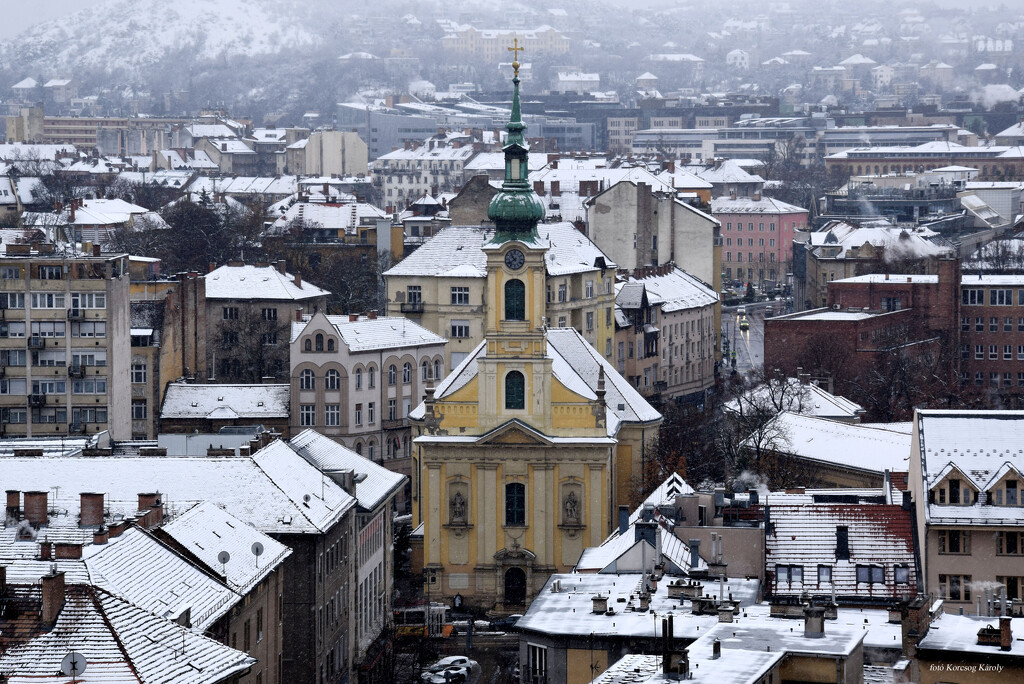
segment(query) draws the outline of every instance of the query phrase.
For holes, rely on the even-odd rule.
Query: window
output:
[[[57,424],[67,423],[67,412],[65,408],[55,408],[38,408],[32,409],[32,423]],[[75,420],[76,423],[89,422],[106,422],[106,410],[102,409],[103,421],[94,421]],[[95,412],[97,409],[89,409],[89,411]],[[79,409],[74,411],[78,413]]]
[[[1018,489],[1016,480],[1007,480],[1005,485],[1006,491],[1006,505],[1011,506],[1016,506],[1018,503]]]
[[[423,382],[427,382],[431,377],[430,372],[430,366],[429,361],[423,360],[421,364],[421,373]]]
[[[451,287],[450,289],[451,305],[469,305],[469,287]]]
[[[61,309],[65,308],[65,295],[62,293],[31,293],[31,303],[33,309]]]
[[[566,283],[560,283],[558,286],[558,302],[567,302],[567,287]]]
[[[315,426],[315,416],[316,408],[315,404],[300,404],[300,426]]]
[[[989,292],[989,304],[996,306],[1013,306],[1013,292],[1009,289],[991,289]]]
[[[866,565],[856,565],[856,576],[858,584],[863,583],[873,584],[878,583],[884,583],[884,568],[880,566]]]
[[[938,533],[938,554],[947,554],[970,555],[970,532],[958,530],[940,530]]]
[[[315,373],[310,369],[306,369],[300,372],[300,386],[300,390],[315,390]]]
[[[32,381],[32,394],[62,394],[66,393],[66,381],[60,380],[42,380],[42,381]]]
[[[278,344],[278,336],[276,332],[271,332],[269,333],[265,333],[261,335],[261,343],[265,346],[274,346]]]
[[[312,341],[308,338],[304,340],[304,351],[308,352],[312,351]]]
[[[327,352],[331,352],[335,351],[335,340],[332,338],[328,338],[327,341]]]
[[[87,352],[83,350],[73,350],[72,357],[72,366],[106,366],[106,351],[100,350],[93,352]],[[64,365],[62,362],[55,365]],[[53,365],[55,364],[45,364],[48,365]]]
[[[239,311],[238,307],[223,307],[222,312],[222,320],[237,320],[239,316]]]
[[[92,423],[103,423],[107,422],[107,407],[95,407],[93,408],[74,408],[72,412],[72,422],[77,424]],[[63,422],[63,420],[58,420],[58,422]],[[62,408],[59,412],[63,412]]]
[[[368,388],[375,388],[376,380],[376,368],[372,366],[368,368],[367,375],[367,384]]]
[[[585,329],[589,332],[593,331],[594,325],[594,317],[593,312],[586,312],[585,317],[586,325]]]
[[[375,403],[370,401],[367,405],[367,423],[372,425],[375,421]]]
[[[131,364],[131,373],[132,383],[141,384],[147,382],[147,362],[136,362]]]
[[[387,381],[389,386],[395,385],[397,381],[397,366],[393,365],[389,365],[387,373]]]
[[[257,611],[256,622],[256,640],[258,644],[263,638],[263,608],[259,608]]]
[[[358,426],[362,426],[362,404],[356,404],[354,411],[354,425]],[[361,453],[361,447],[357,447],[357,453]]]
[[[989,332],[998,332],[999,328],[999,321],[998,317],[990,317],[989,322]]]
[[[827,565],[818,565],[818,583],[819,585],[831,583],[832,567]]]
[[[978,288],[964,288],[962,291],[962,305],[984,305],[985,301],[985,290]]]
[[[402,379],[403,383],[407,383],[411,382],[411,374],[412,368],[410,363],[406,362],[403,367]]]
[[[13,378],[15,379],[0,379],[0,395],[19,395],[23,396],[27,394],[26,387],[27,387],[25,379]]]
[[[146,420],[148,415],[146,400],[132,400],[132,420]]]
[[[528,669],[525,681],[531,683],[540,683],[547,682],[547,651],[546,647],[536,645],[532,644],[528,644],[528,661],[527,665]]]
[[[971,602],[971,597],[970,587],[972,580],[972,575],[951,575],[939,574],[939,596],[948,600]]]
[[[989,359],[994,360],[998,359],[998,346],[993,344],[989,346]]]
[[[0,309],[25,309],[25,297],[24,293],[0,293]]]
[[[332,427],[340,426],[340,404],[327,404],[325,407],[325,426]]]
[[[593,298],[594,294],[594,284],[592,280],[585,281],[585,297],[588,299]]]
[[[278,321],[278,310],[275,308],[262,308],[261,315],[263,321]]]
[[[66,324],[62,321],[36,321],[31,323],[31,337],[64,338],[66,335]]]
[[[62,266],[40,265],[37,270],[37,278],[43,280],[62,280],[64,273]]]
[[[523,282],[517,279],[512,279],[505,283],[504,289],[505,299],[505,319],[511,321],[520,321],[525,320],[525,286]]]
[[[525,379],[522,373],[515,371],[510,371],[505,378],[505,409],[520,410],[525,408]]]
[[[997,555],[1021,555],[1024,551],[1024,546],[1021,532],[1013,531],[1001,531],[997,533]]]
[[[26,366],[27,358],[27,350],[8,350],[0,350],[0,366]]]
[[[1011,317],[1005,317],[1003,324],[1003,332],[1012,332],[1014,327],[1014,319]]]
[[[526,516],[525,485],[521,483],[508,483],[505,488],[505,526],[524,526],[526,523]]]
[[[397,399],[388,399],[388,420],[393,421],[397,419]]]
[[[71,309],[106,309],[105,300],[106,294],[101,292],[94,293],[71,293]]]
[[[107,390],[107,382],[106,378],[97,377],[89,379],[78,380],[72,381],[72,394],[106,394]]]
[[[1012,360],[1013,356],[1013,349],[1012,345],[1004,345],[1003,350],[1003,360]]]
[[[984,321],[983,317],[975,317],[975,331],[980,332],[984,331]]]
[[[961,317],[961,330],[965,332],[970,331],[970,317]]]
[[[433,377],[438,380],[443,377],[442,372],[441,364],[440,360],[435,360],[433,364]]]
[[[897,565],[893,567],[894,575],[894,580],[896,584],[909,584],[910,574],[909,567],[905,565]]]
[[[409,304],[418,304],[422,302],[421,286],[409,286],[407,289],[407,300]]]
[[[469,337],[469,320],[451,320],[451,337],[454,339],[463,339]]]
[[[325,377],[325,390],[340,390],[340,373],[336,370],[327,370]]]
[[[315,337],[315,351],[320,352],[324,351],[324,336],[318,332]]]
[[[356,369],[354,376],[355,378],[355,389],[358,390],[362,389],[362,369]]]
[[[803,567],[798,565],[776,565],[776,585],[781,586],[784,582],[788,587],[795,583],[802,583],[802,577]]]
[[[0,279],[20,279],[20,267],[14,266],[4,266],[0,268]]]
[[[15,322],[6,323],[0,322],[0,338],[22,338],[26,337],[26,326],[25,322],[13,321]]]
[[[238,332],[222,332],[222,347],[226,349],[235,346],[239,343],[239,336]]]

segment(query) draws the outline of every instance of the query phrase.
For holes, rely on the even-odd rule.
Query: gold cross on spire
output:
[[[520,65],[518,58],[518,53],[525,50],[525,48],[518,45],[518,37],[514,38],[514,43],[513,47],[506,48],[508,51],[512,51],[514,54],[514,58],[512,64],[514,70],[514,74],[518,79],[518,73]]]

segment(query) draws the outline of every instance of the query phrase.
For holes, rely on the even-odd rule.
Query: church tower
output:
[[[528,146],[524,137],[526,127],[521,118],[518,67],[517,59],[513,64],[515,75],[511,115],[506,127],[508,134],[503,150],[505,158],[505,177],[501,190],[493,197],[488,209],[488,217],[495,225],[495,235],[483,248],[487,258],[487,314],[485,328],[487,343],[486,356],[480,360],[480,379],[482,427],[486,429],[499,425],[511,418],[519,418],[546,431],[551,429],[550,412],[544,408],[550,404],[550,361],[547,357],[545,334],[546,320],[546,281],[545,256],[550,244],[538,234],[538,224],[545,216],[545,208],[528,182]]]

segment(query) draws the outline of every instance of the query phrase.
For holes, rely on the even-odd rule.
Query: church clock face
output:
[[[525,261],[524,253],[517,249],[512,249],[507,252],[504,260],[507,267],[512,270],[518,270],[524,265]]]

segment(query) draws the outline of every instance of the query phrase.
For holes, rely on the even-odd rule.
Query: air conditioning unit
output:
[[[832,307],[832,309],[837,311],[841,309],[841,306],[838,304],[834,304]]]

